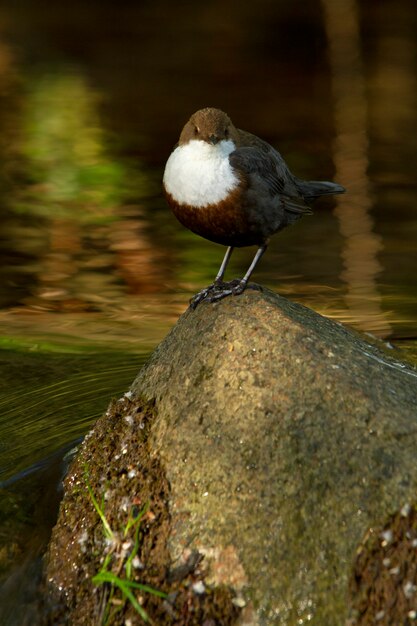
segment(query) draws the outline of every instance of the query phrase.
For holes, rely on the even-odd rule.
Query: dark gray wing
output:
[[[259,195],[269,194],[272,200],[275,196],[286,211],[298,214],[313,213],[306,204],[293,183],[293,178],[285,163],[278,153],[271,148],[262,150],[257,146],[246,146],[238,148],[228,156],[232,166],[254,190],[259,189]],[[278,160],[275,155],[280,156]]]

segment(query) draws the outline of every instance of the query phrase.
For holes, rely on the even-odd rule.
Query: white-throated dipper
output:
[[[230,295],[237,295],[243,292],[254,269],[267,247],[270,236],[298,220],[301,216],[312,212],[308,205],[322,195],[343,193],[344,187],[332,182],[302,181],[291,173],[280,153],[265,141],[250,133],[236,128],[226,113],[216,108],[204,108],[193,114],[183,128],[177,145],[172,152],[166,164],[163,180],[163,186],[167,200],[178,220],[193,232],[211,241],[229,246],[214,282],[194,296],[190,303],[194,309],[202,300],[213,302]],[[244,278],[227,283],[222,280],[234,247],[241,247],[257,245],[258,250]]]

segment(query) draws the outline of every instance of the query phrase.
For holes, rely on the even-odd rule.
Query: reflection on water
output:
[[[22,155],[26,158],[26,165],[33,183],[22,193],[21,212],[34,212],[51,217],[70,217],[84,223],[90,220],[98,221],[111,219],[113,207],[120,204],[124,193],[122,165],[106,156],[103,143],[103,132],[99,123],[97,107],[97,95],[85,82],[83,77],[63,68],[59,73],[35,77],[28,85],[23,113]]]
[[[31,80],[25,92],[25,105],[22,110],[22,129],[21,140],[16,149],[28,174],[28,181],[20,184],[8,198],[13,214],[6,226],[9,251],[35,254],[35,259],[20,269],[31,273],[32,286],[18,304],[63,311],[88,310],[112,299],[121,300],[126,292],[151,292],[158,288],[158,256],[143,226],[143,205],[129,203],[131,197],[147,197],[152,189],[151,179],[142,174],[139,159],[135,163],[135,174],[133,179],[123,161],[110,158],[106,151],[105,133],[100,124],[97,95],[81,76],[64,67],[58,73],[37,76]],[[33,237],[38,237],[37,247],[33,246]]]
[[[369,163],[369,140],[367,130],[368,115],[359,30],[359,10],[356,0],[340,0],[336,3],[331,0],[322,0],[327,34],[329,41],[329,58],[332,70],[336,138],[334,144],[334,160],[337,180],[342,180],[349,193],[336,199],[337,205],[335,212],[340,222],[340,232],[347,241],[341,253],[345,267],[340,277],[347,283],[348,291],[345,297],[346,303],[359,328],[384,337],[391,335],[391,326],[387,320],[388,315],[382,310],[382,298],[377,285],[377,278],[383,269],[377,256],[382,247],[382,238],[374,232],[374,223],[369,213],[373,205],[368,175]]]
[[[177,224],[161,197],[160,182],[165,161],[188,115],[204,105],[224,108],[239,127],[247,128],[278,146],[294,172],[305,179],[334,179],[348,188],[345,197],[317,202],[314,215],[275,236],[253,279],[330,317],[391,339],[402,339],[405,351],[416,359],[416,255],[417,65],[414,0],[387,0],[383,3],[362,3],[352,0],[293,3],[288,0],[241,2],[238,9],[227,1],[171,3],[161,0],[151,3],[71,0],[58,3],[3,0],[0,12],[0,337],[5,350],[0,352],[0,464],[3,468],[2,510],[12,512],[0,525],[1,546],[12,546],[8,566],[30,547],[30,525],[51,526],[26,497],[28,490],[36,495],[45,483],[53,487],[62,468],[60,460],[41,462],[82,434],[112,396],[127,388],[141,363],[140,355],[154,347],[186,307],[188,299],[215,275],[224,252],[222,247],[200,239]],[[229,274],[240,276],[254,254],[245,248],[232,255]],[[19,518],[16,542],[10,542],[12,513]],[[43,542],[33,540],[34,553]]]
[[[30,336],[35,322],[37,333],[58,325],[54,314],[65,313],[63,326],[84,337],[90,320],[93,328],[99,315],[110,336],[118,337],[116,315],[132,319],[132,341],[136,340],[135,312],[145,310],[162,336],[167,318],[174,320],[194,291],[210,280],[223,254],[222,248],[202,241],[177,224],[160,195],[160,179],[165,159],[190,111],[207,103],[226,107],[238,125],[245,126],[278,144],[297,175],[314,178],[335,178],[349,189],[345,196],[337,199],[336,222],[331,215],[334,200],[318,204],[315,216],[276,236],[254,279],[336,318],[386,337],[415,336],[412,307],[416,292],[413,261],[397,263],[405,249],[415,255],[414,176],[408,160],[416,151],[414,136],[402,133],[404,168],[399,186],[397,157],[387,162],[387,147],[392,149],[397,136],[385,130],[399,125],[399,104],[391,116],[389,112],[400,83],[401,104],[409,129],[416,127],[414,40],[404,21],[409,2],[396,3],[396,31],[393,39],[382,9],[374,5],[365,12],[352,0],[322,3],[322,15],[307,2],[300,13],[287,1],[274,7],[264,0],[262,10],[244,2],[238,21],[222,16],[222,31],[227,37],[216,51],[210,45],[211,37],[221,25],[216,1],[210,10],[187,5],[187,21],[175,21],[175,35],[184,37],[168,59],[148,36],[161,16],[162,3],[151,10],[129,4],[116,17],[110,3],[100,4],[102,31],[91,8],[79,11],[81,5],[52,7],[47,14],[35,13],[30,3],[20,3],[18,13],[10,2],[3,6],[0,81],[5,88],[0,99],[1,169],[0,209],[3,215],[0,236],[0,320],[13,334],[15,313],[51,312],[51,316],[28,316],[26,330],[20,315],[20,332]],[[366,79],[387,64],[377,56],[394,52],[402,71],[392,80],[376,80],[375,90],[385,88],[384,98],[373,96]],[[253,251],[242,251],[234,258],[230,269],[239,276]],[[194,79],[203,57],[211,61],[203,82]],[[164,20],[157,25],[170,37],[169,9],[164,5]],[[238,78],[235,95],[229,84],[226,92],[218,80],[230,82],[233,71]],[[377,182],[383,178],[385,188],[379,201]],[[216,67],[222,54],[229,60],[225,67]],[[373,29],[366,47],[362,33]],[[250,86],[242,100],[242,82]],[[195,44],[196,56],[184,55]],[[398,220],[398,205],[404,207]],[[324,29],[329,45],[320,34]],[[331,137],[333,118],[335,138]]]

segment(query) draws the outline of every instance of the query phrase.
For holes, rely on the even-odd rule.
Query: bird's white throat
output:
[[[178,203],[200,208],[223,201],[233,189],[239,184],[239,180],[231,167],[228,156],[235,150],[235,144],[231,141],[223,140],[214,145],[201,140],[192,140],[187,143],[176,148],[171,154],[166,164],[163,181],[166,190]]]

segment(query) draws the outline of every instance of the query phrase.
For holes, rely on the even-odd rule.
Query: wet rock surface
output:
[[[66,480],[66,492],[49,551],[48,584],[57,605],[72,611],[73,624],[91,623],[74,618],[88,600],[93,616],[103,604],[103,590],[90,583],[106,551],[101,523],[82,484],[83,467],[89,466],[91,486],[98,500],[109,491],[104,507],[113,525],[123,526],[121,501],[128,507],[147,502],[154,517],[144,521],[139,558],[146,566],[135,578],[176,596],[169,602],[142,595],[155,624],[189,624],[292,625],[304,623],[337,626],[356,615],[353,597],[347,595],[359,544],[369,528],[379,524],[417,494],[417,373],[340,325],[268,291],[248,291],[241,296],[187,311],[152,355],[129,391],[127,413],[116,404],[99,422],[85,443]],[[121,624],[127,613],[132,625],[142,621],[129,605],[117,613]],[[147,468],[157,463],[156,476]],[[142,432],[143,412],[148,416]]]

